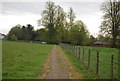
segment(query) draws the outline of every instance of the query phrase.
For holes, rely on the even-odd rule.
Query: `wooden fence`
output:
[[[76,58],[76,59],[81,60],[81,63],[84,67],[85,63],[84,64],[85,59],[84,61],[85,56],[84,52],[87,51],[88,51],[88,55],[87,58],[88,56],[87,61],[87,65],[86,65],[88,69],[91,67],[91,52],[92,50],[91,49],[87,50],[84,50],[86,49],[79,47],[81,46],[75,46],[75,45],[60,43],[62,44],[58,44],[65,49],[66,49],[73,54]],[[95,67],[96,65],[95,70],[96,75],[100,76],[98,75],[100,75],[99,71],[100,72],[99,66],[101,65],[99,65],[100,61],[100,52],[98,51],[96,51],[96,62]],[[111,58],[111,62],[110,63],[111,65],[110,68],[111,66],[110,71],[110,77],[108,78],[114,79],[114,56],[112,53]]]

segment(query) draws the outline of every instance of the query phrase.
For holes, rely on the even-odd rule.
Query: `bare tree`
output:
[[[102,6],[102,11],[103,9],[104,14],[103,18],[104,20],[101,25],[101,32],[102,30],[103,34],[107,34],[111,39],[112,37],[112,47],[117,47],[117,41],[119,37],[120,32],[119,34],[120,30],[119,32],[120,26],[120,0],[109,0],[108,2],[104,2]]]

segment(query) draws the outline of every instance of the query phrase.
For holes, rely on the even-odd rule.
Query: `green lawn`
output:
[[[2,62],[2,66],[3,70],[2,68],[3,74],[2,72],[3,78],[4,79],[33,79],[37,78],[37,76],[42,74],[43,72],[43,65],[45,62],[49,53],[51,50],[53,46],[53,45],[42,44],[36,43],[29,43],[17,42],[3,41],[2,46],[2,52],[3,50],[2,57],[3,61]]]
[[[66,54],[72,62],[74,66],[78,69],[79,72],[84,74],[86,75],[82,78],[98,78],[105,79],[109,79],[111,75],[110,76],[111,72],[111,54],[114,54],[114,59],[115,57],[114,61],[115,65],[114,63],[114,77],[117,78],[118,78],[118,50],[116,49],[110,48],[94,47],[80,46],[81,48],[81,58],[82,56],[82,52],[83,48],[85,49],[84,62],[84,64],[85,62],[84,67],[81,62],[82,62],[82,57],[81,60],[76,59],[75,55],[74,54],[69,52],[69,51],[64,49],[64,50]],[[99,76],[97,76],[95,72],[96,72],[96,52],[99,51],[100,58],[99,71]],[[88,50],[91,49],[91,64],[89,69],[89,71],[87,67],[88,65]]]

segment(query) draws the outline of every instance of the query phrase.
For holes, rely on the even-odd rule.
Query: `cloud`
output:
[[[35,28],[35,30],[38,26],[37,25],[37,20],[40,19],[42,11],[45,9],[45,2],[29,2],[31,1],[27,2],[6,2],[9,0],[5,0],[2,4],[2,11],[3,15],[2,17],[1,15],[2,19],[0,19],[0,22],[2,22],[2,24],[0,24],[0,32],[5,33],[5,34],[8,33],[8,32],[11,28],[12,27],[16,25],[17,24],[25,25],[30,23],[31,24],[36,27]],[[91,34],[98,33],[100,24],[101,22],[101,18],[103,14],[102,13],[100,10],[100,7],[102,3],[100,2],[74,2],[76,1],[72,2],[65,2],[57,1],[59,2],[55,2],[55,4],[59,5],[64,8],[65,12],[68,12],[70,6],[71,7],[72,7],[77,17],[76,16],[76,20],[82,20],[87,26]]]
[[[33,25],[36,30],[38,28],[37,24],[37,20],[41,17],[38,15],[30,14],[28,15],[18,15],[20,16],[16,15],[4,15],[0,16],[1,20],[0,18],[1,25],[0,23],[0,33],[2,33],[7,34],[11,28],[18,24],[22,25],[26,25],[29,24]]]
[[[3,14],[17,15],[21,14],[19,15],[29,13],[37,14],[41,14],[41,13],[45,6],[45,3],[43,2],[3,2],[2,5]]]
[[[58,2],[103,2],[105,0],[51,0],[49,1]],[[45,2],[50,0],[1,0],[4,2]]]

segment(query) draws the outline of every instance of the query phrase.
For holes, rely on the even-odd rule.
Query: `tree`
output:
[[[105,34],[111,38],[112,38],[112,47],[117,47],[117,40],[119,35],[120,23],[120,0],[112,0],[114,1],[110,0],[108,2],[104,2],[102,6],[102,10],[104,11],[104,18],[103,16],[104,20],[101,25],[101,27],[100,27],[102,32],[104,33],[102,34]]]
[[[56,36],[57,42],[63,42],[64,37],[64,33],[66,20],[66,14],[63,9],[63,8],[58,5],[57,7],[56,14],[56,18],[55,27],[57,31],[56,32],[57,35]]]
[[[74,20],[76,17],[72,8],[70,6],[70,9],[68,13],[68,16],[70,28],[73,24]]]
[[[17,36],[13,34],[13,35],[10,36],[10,40],[13,41],[14,41],[18,40]]]
[[[31,40],[32,39],[33,29],[34,29],[32,25],[31,24],[27,24],[26,29],[26,33],[25,31],[26,35],[25,33],[26,37],[26,40]]]
[[[106,35],[99,34],[97,38],[99,39],[97,40],[100,40],[104,42],[109,44],[111,39],[112,38],[110,38]]]
[[[33,38],[32,39],[32,35],[34,31],[34,30],[33,26],[29,24],[28,23],[26,27],[24,26],[22,26],[21,30],[22,28],[22,34],[21,32],[22,36],[22,40],[32,40]]]
[[[56,5],[52,2],[46,2],[46,8],[47,9],[43,10],[42,17],[41,21],[43,26],[45,26],[48,30],[47,34],[48,32],[48,38],[46,39],[51,39],[47,41],[50,43],[55,43],[55,32],[56,34],[55,24],[56,20],[55,22],[56,18],[55,20],[56,12]]]
[[[37,34],[35,34],[33,26],[29,24],[27,24],[26,28],[25,26],[17,25],[15,27],[11,28],[11,29],[8,34],[7,36],[8,40],[10,40],[12,35],[15,35],[16,36],[18,40],[34,40],[35,39],[35,35]]]
[[[92,34],[90,37],[90,41],[95,41],[96,40],[94,36]]]
[[[21,25],[16,25],[16,26],[12,28],[9,32],[7,36],[7,39],[10,40],[12,38],[9,38],[13,35],[15,35],[18,39],[19,41],[22,37],[21,32],[22,34]]]
[[[88,41],[88,30],[86,28],[85,24],[81,21],[79,21],[75,22],[75,25],[74,23],[75,17],[76,17],[72,8],[70,6],[70,9],[68,13],[69,22],[67,22],[66,15],[66,14],[63,9],[63,8],[58,5],[56,5],[52,2],[47,2],[46,4],[46,8],[44,11],[43,9],[42,18],[38,20],[38,25],[43,25],[45,27],[45,31],[44,31],[41,29],[38,31],[40,32],[36,39],[48,42],[49,43],[57,43],[62,42],[69,43],[80,44],[85,45],[81,43],[86,43],[82,41],[84,40],[85,41]],[[45,35],[45,39],[41,38],[43,37],[43,33],[42,32],[46,32],[44,33]],[[73,39],[72,37],[73,35]]]
[[[46,36],[47,32],[46,28],[42,28],[36,31],[37,33],[36,41],[37,40],[38,40],[42,42],[42,41],[46,42],[47,40],[46,41],[47,35]]]
[[[85,25],[82,21],[78,20],[80,21],[76,21],[74,25],[71,27],[70,32],[70,37],[71,35],[70,41],[71,43],[76,44],[84,45],[87,41],[89,38],[89,33]]]
[[[26,28],[25,26],[21,26],[23,27],[21,28],[22,30],[22,34],[21,32],[22,36],[22,40],[26,40],[26,31],[27,33]]]

